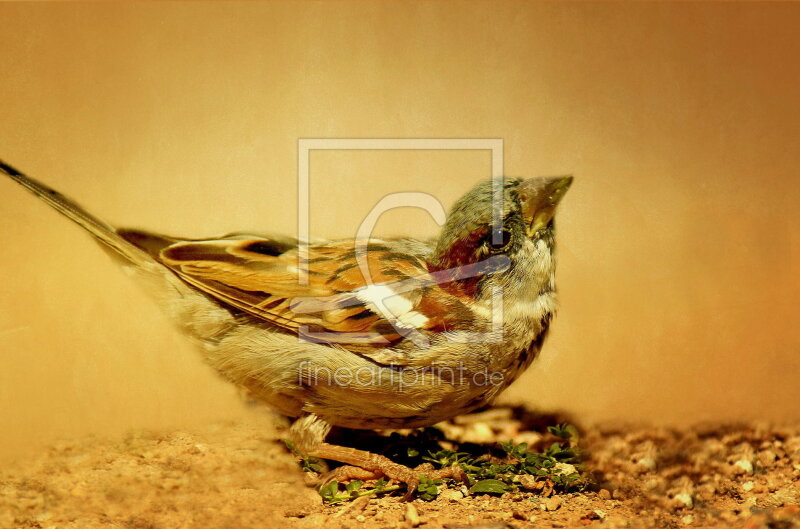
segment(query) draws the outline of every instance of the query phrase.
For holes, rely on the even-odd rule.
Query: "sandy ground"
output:
[[[0,528],[72,528],[117,527],[126,529],[269,527],[354,527],[383,528],[396,527],[501,529],[511,527],[702,527],[787,528],[800,526],[800,427],[775,428],[762,425],[701,425],[688,430],[606,425],[584,428],[580,444],[586,455],[584,467],[593,484],[585,491],[542,498],[528,492],[508,493],[502,496],[465,496],[458,486],[445,490],[435,501],[403,503],[398,496],[367,497],[342,505],[325,505],[281,440],[287,425],[286,421],[256,408],[246,421],[213,425],[193,431],[161,431],[135,432],[117,439],[85,438],[59,442],[37,457],[0,469]],[[448,437],[487,443],[511,435],[535,442],[538,435],[531,414],[515,414],[510,418],[507,409],[445,425]]]

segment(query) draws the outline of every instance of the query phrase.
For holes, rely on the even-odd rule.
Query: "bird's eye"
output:
[[[491,252],[500,252],[506,250],[511,243],[512,235],[510,230],[504,228],[502,229],[493,229],[488,242],[488,246]]]

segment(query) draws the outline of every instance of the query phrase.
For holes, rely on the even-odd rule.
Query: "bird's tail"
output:
[[[115,228],[90,214],[79,205],[67,197],[19,171],[0,160],[0,172],[8,176],[46,202],[56,210],[82,227],[107,248],[112,250],[112,254],[134,265],[147,267],[155,262],[151,256],[119,235]]]

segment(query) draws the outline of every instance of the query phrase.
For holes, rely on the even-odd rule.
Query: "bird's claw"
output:
[[[401,497],[402,501],[408,501],[412,500],[422,477],[432,480],[451,479],[461,483],[468,483],[468,479],[464,470],[457,465],[436,470],[429,462],[413,468],[393,463],[390,465],[383,465],[375,469],[366,469],[361,467],[350,465],[341,466],[321,476],[318,483],[320,487],[327,485],[333,481],[346,482],[353,480],[359,480],[363,481],[384,478],[388,478],[390,484],[394,481],[406,484],[406,493]]]

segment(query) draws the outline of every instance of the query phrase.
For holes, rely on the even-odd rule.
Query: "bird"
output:
[[[201,239],[179,238],[137,229],[118,228],[92,215],[73,200],[0,160],[0,171],[87,231],[129,275],[140,281],[179,328],[196,343],[206,363],[254,399],[293,419],[288,435],[298,454],[342,463],[324,481],[383,477],[404,483],[410,496],[422,477],[458,477],[459,469],[409,468],[379,454],[325,441],[332,427],[379,430],[426,427],[485,406],[514,381],[539,355],[557,308],[555,280],[555,212],[573,180],[572,176],[486,179],[477,183],[453,204],[437,237],[359,238],[307,241],[287,236],[235,233]]]

